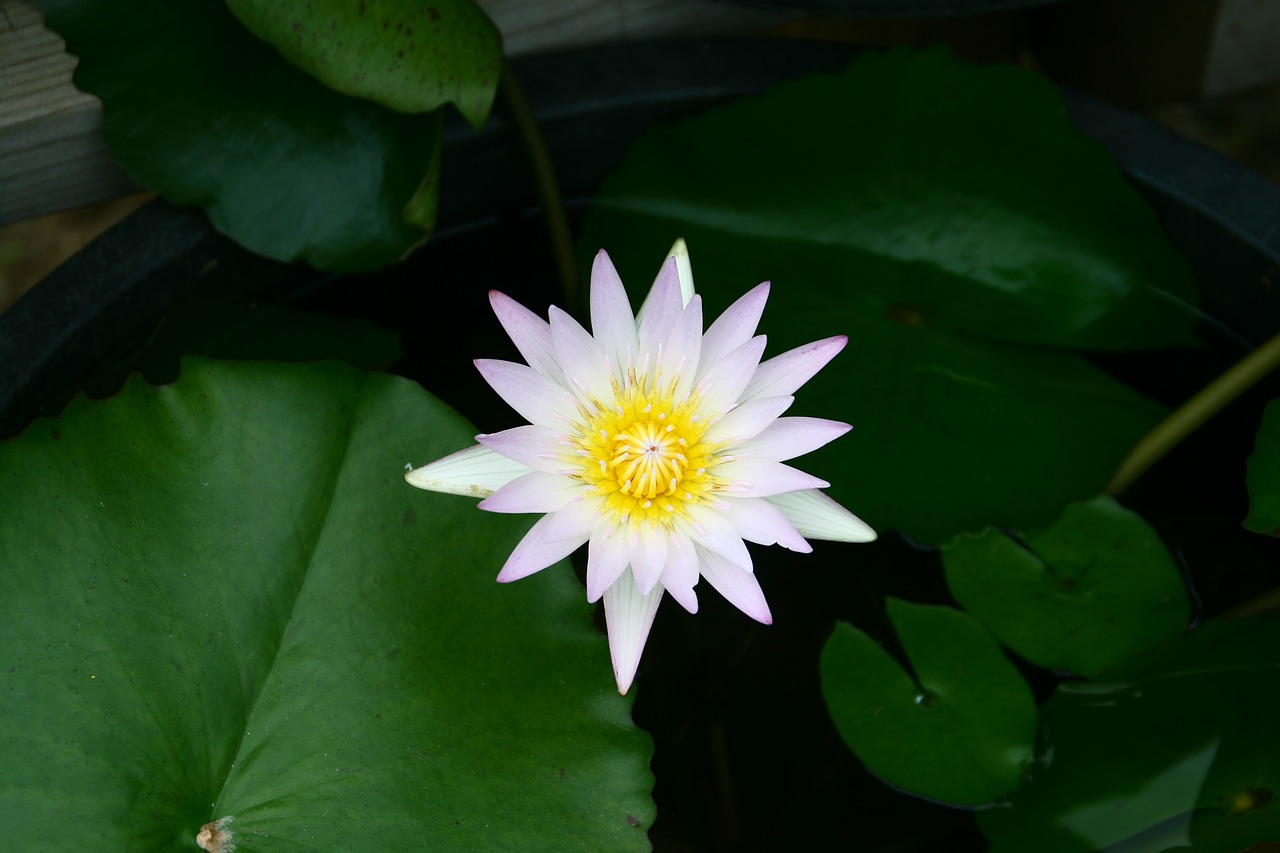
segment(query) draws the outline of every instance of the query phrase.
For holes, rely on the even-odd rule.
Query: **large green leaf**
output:
[[[822,691],[839,734],[868,768],[892,784],[928,797],[957,804],[980,805],[999,799],[1016,789],[1033,756],[1037,711],[1028,686],[994,640],[971,616],[949,608],[918,605],[890,598],[887,610],[919,683],[867,634],[840,622],[821,655]]]
[[[981,813],[978,824],[992,841],[992,853],[1083,853],[1096,850],[1194,850],[1198,853],[1236,853],[1255,843],[1280,838],[1280,718],[1280,613],[1234,622],[1214,621],[1113,671],[1097,682],[1065,683],[1041,710],[1045,726],[1053,740],[1053,761],[1012,797],[1012,807]]]
[[[1092,676],[1161,641],[1180,635],[1190,619],[1190,603],[1178,567],[1154,530],[1137,515],[1105,496],[1071,507],[1048,528],[1010,535],[994,530],[960,537],[942,548],[948,584],[957,601],[1017,653],[1041,666]]]
[[[673,237],[687,237],[699,291],[715,311],[762,278],[775,285],[761,328],[775,353],[827,335],[848,334],[849,349],[800,393],[821,402],[795,411],[852,422],[856,431],[800,463],[834,484],[831,493],[879,529],[899,529],[920,540],[938,544],[963,531],[994,525],[1023,529],[1050,523],[1067,503],[1097,495],[1133,444],[1158,421],[1162,410],[1074,353],[1035,344],[1121,347],[1185,340],[1193,317],[1182,304],[1194,299],[1184,262],[1159,234],[1153,217],[1096,145],[1067,127],[1057,95],[1047,85],[1012,70],[974,70],[935,53],[869,56],[841,75],[808,79],[648,134],[607,181],[588,212],[581,244],[586,252],[607,247],[629,284],[643,288]]]
[[[1280,400],[1268,404],[1257,438],[1254,452],[1248,461],[1247,480],[1250,502],[1250,512],[1243,525],[1249,530],[1273,536],[1280,536]]]
[[[452,102],[474,127],[482,125],[492,104],[502,60],[501,34],[474,0],[385,0],[353,3],[348,0],[226,0],[232,11],[250,30],[277,47],[288,60],[338,91],[372,99],[391,108],[408,112],[426,112]]]
[[[108,402],[75,399],[60,419],[40,421],[0,449],[1,514],[0,577],[0,848],[16,850],[191,850],[202,825],[225,817],[237,850],[645,849],[651,818],[648,738],[629,722],[629,703],[615,694],[605,640],[594,629],[581,587],[563,565],[513,586],[495,584],[493,576],[524,525],[518,520],[477,512],[473,501],[412,490],[400,478],[405,462],[422,462],[468,443],[471,429],[413,383],[332,363],[299,365],[189,361],[175,385],[156,389],[135,380]]]
[[[111,151],[135,180],[175,203],[205,208],[216,227],[253,251],[281,260],[304,260],[320,268],[345,271],[373,269],[394,262],[424,240],[434,224],[439,163],[440,114],[405,115],[366,100],[339,94],[302,72],[242,27],[220,0],[121,0],[106,4],[83,0],[40,0],[50,26],[67,40],[69,50],[81,58],[74,78],[78,87],[103,98],[104,132]]]
[[[939,51],[868,54],[844,72],[781,85],[765,97],[740,101],[672,127],[655,129],[637,144],[594,201],[585,244],[591,253],[620,232],[609,218],[626,213],[627,222],[650,220],[649,228],[685,234],[697,260],[705,233],[735,234],[752,255],[779,261],[757,274],[781,280],[800,251],[824,251],[827,286],[852,282],[889,304],[914,308],[932,325],[966,329],[1005,341],[1123,350],[1187,342],[1198,316],[1196,288],[1186,261],[1164,238],[1154,214],[1127,183],[1101,146],[1077,132],[1067,119],[1059,92],[1040,76],[1009,67],[972,67]]]

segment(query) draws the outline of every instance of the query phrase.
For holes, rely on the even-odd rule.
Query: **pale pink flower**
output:
[[[863,522],[818,490],[830,484],[783,463],[824,445],[846,432],[849,425],[819,418],[783,417],[798,389],[846,345],[843,335],[817,341],[761,362],[766,338],[755,334],[770,287],[762,283],[735,302],[703,333],[701,297],[695,295],[684,241],[678,241],[635,317],[620,279],[606,252],[599,252],[592,268],[590,302],[592,334],[555,306],[546,322],[499,292],[489,296],[496,315],[528,364],[482,359],[475,362],[487,382],[530,424],[476,438],[479,444],[407,473],[406,481],[420,488],[485,498],[479,508],[495,512],[543,514],[509,556],[497,579],[507,583],[541,570],[588,544],[587,597],[591,603],[603,597],[613,666],[620,693],[628,691],[660,601],[667,592],[691,613],[697,610],[695,587],[701,576],[743,613],[767,625],[773,621],[743,540],[809,553],[808,538],[855,542],[873,540],[876,534]]]

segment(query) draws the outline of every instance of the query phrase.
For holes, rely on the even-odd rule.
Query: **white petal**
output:
[[[553,306],[550,310],[550,325],[556,353],[564,374],[566,387],[576,393],[583,402],[592,402],[610,400],[612,396],[611,374],[605,351],[590,334],[565,312]]]
[[[801,490],[826,488],[829,483],[785,464],[759,457],[748,457],[717,466],[714,473],[729,480],[728,493],[732,496],[761,498]]]
[[[754,336],[770,290],[770,282],[764,282],[746,293],[721,314],[706,331],[702,345],[703,364],[714,364],[730,352],[750,340]]]
[[[734,447],[734,453],[740,456],[756,455],[777,461],[783,461],[812,452],[849,431],[853,427],[844,423],[825,419],[802,417],[789,417],[776,420],[754,438]],[[757,401],[753,400],[739,408],[745,408]],[[777,398],[758,398],[763,401]]]
[[[610,368],[616,376],[623,376],[637,350],[636,323],[627,294],[619,276],[607,253],[602,249],[596,255],[591,274],[590,309],[592,333],[610,360]]]
[[[529,367],[517,363],[490,359],[478,359],[474,362],[484,378],[503,400],[532,424],[557,428],[574,419],[577,407],[576,398],[560,384]]]
[[[703,436],[703,440],[711,442],[729,441],[735,455],[742,455],[743,451],[738,447],[741,443],[753,438],[777,421],[778,417],[793,403],[794,396],[757,398],[735,408],[715,423]]]
[[[702,396],[698,411],[708,417],[722,415],[731,405],[739,402],[745,389],[759,365],[766,343],[764,336],[757,336],[728,354],[716,364],[708,369],[698,383],[697,392]],[[786,392],[774,396],[785,396]]]
[[[824,493],[817,491],[807,490],[772,496],[766,499],[784,513],[801,534],[812,539],[848,542],[868,542],[877,538],[876,533],[865,523]]]
[[[498,581],[504,583],[520,579],[539,571],[566,557],[588,540],[585,535],[577,539],[547,540],[546,533],[553,515],[546,515],[538,520],[511,553],[497,577]]]
[[[700,296],[694,295],[686,304],[680,325],[672,334],[663,352],[659,366],[668,381],[674,376],[679,376],[673,394],[676,399],[686,399],[693,388],[699,363],[702,340],[702,301]]]
[[[686,509],[690,516],[690,520],[678,520],[678,524],[684,533],[705,549],[721,554],[727,559],[738,564],[748,571],[752,569],[751,557],[741,537],[731,523],[726,520],[714,509],[696,505],[688,505]]]
[[[407,472],[404,479],[412,486],[431,491],[482,498],[492,495],[496,490],[519,477],[530,473],[531,468],[480,445],[475,445],[428,464]]]
[[[529,366],[558,382],[561,377],[561,371],[555,357],[549,324],[523,306],[498,291],[489,291],[490,303],[499,321]]]
[[[626,541],[625,529],[617,527],[610,528],[598,527],[591,532],[588,556],[587,577],[587,596],[590,603],[598,601],[604,592],[617,581],[630,562],[630,549]],[[635,583],[629,579],[628,583]]]
[[[565,505],[550,517],[546,533],[547,539],[563,539],[568,538],[585,540],[602,522],[601,511],[604,499],[589,492],[585,495],[580,491],[575,499]]]
[[[661,577],[667,561],[668,545],[668,537],[664,531],[642,523],[630,532],[631,564],[635,579],[641,593],[647,594],[653,589]]]
[[[542,426],[524,425],[496,433],[476,436],[476,440],[482,445],[508,458],[535,470],[556,473],[565,467],[565,457],[572,452],[563,443],[569,439],[564,431]]]
[[[798,347],[761,363],[742,395],[741,399],[748,399],[760,396],[775,396],[793,394],[845,347],[847,340],[846,336],[836,336]]]
[[[647,596],[640,593],[630,571],[626,572],[603,593],[606,622],[615,677],[619,692],[625,695],[633,682],[642,652],[664,591],[659,584]]]
[[[505,485],[479,504],[480,509],[501,513],[545,513],[557,511],[582,494],[584,487],[581,482],[556,474],[535,471],[518,478]]]
[[[812,547],[778,508],[764,499],[756,498],[736,498],[727,496],[720,498],[727,508],[721,510],[721,515],[736,529],[743,539],[762,545],[778,544],[787,549],[801,553],[812,553]]]
[[[638,363],[654,370],[673,333],[682,326],[684,307],[675,262],[671,259],[665,263],[637,316],[638,326]]]
[[[700,550],[701,568],[701,575],[729,602],[751,618],[766,625],[772,624],[772,616],[758,581],[754,574],[713,553]]]
[[[688,613],[697,613],[698,603],[694,588],[700,576],[699,569],[700,562],[694,542],[679,535],[672,535],[667,554],[667,561],[661,577],[661,584]]]
[[[695,293],[694,283],[688,250],[683,237],[676,239],[666,258],[675,260],[681,288],[682,302],[687,305]]]

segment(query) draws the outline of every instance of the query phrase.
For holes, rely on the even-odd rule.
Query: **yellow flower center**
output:
[[[696,415],[696,398],[676,402],[670,393],[646,390],[644,382],[632,382],[624,389],[615,386],[616,403],[612,408],[597,404],[594,413],[585,410],[574,442],[581,461],[580,478],[606,498],[606,506],[620,523],[669,525],[674,517],[686,513],[686,505],[711,503],[711,493],[723,487],[721,480],[712,473],[717,463],[725,460],[715,455],[721,444],[701,440],[710,425]]]

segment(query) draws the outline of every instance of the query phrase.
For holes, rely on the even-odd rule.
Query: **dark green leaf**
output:
[[[1018,534],[1016,539],[995,530],[960,537],[942,548],[948,584],[955,599],[1014,651],[1040,666],[1092,676],[1163,640],[1178,636],[1187,626],[1191,609],[1180,572],[1157,533],[1138,516],[1105,496],[1085,503],[1073,505],[1050,527]]]
[[[1254,452],[1248,461],[1247,478],[1250,501],[1250,512],[1243,525],[1249,530],[1273,536],[1280,536],[1280,401],[1272,401],[1266,408],[1263,423],[1258,434]]]
[[[1230,622],[1213,621],[1184,638],[1166,644],[1107,674],[1101,682],[1066,683],[1042,709],[1042,718],[1053,739],[1053,761],[1013,796],[1012,807],[981,813],[978,824],[992,841],[992,853],[1082,853],[1101,849],[1130,851],[1192,849],[1200,853],[1235,853],[1260,840],[1280,837],[1280,769],[1280,723],[1275,712],[1280,703],[1280,615]]]
[[[499,31],[473,0],[364,0],[287,0],[278,3],[261,0],[227,0],[229,7],[246,27],[278,48],[288,60],[331,87],[347,94],[368,98],[396,110],[425,113],[452,101],[475,128],[483,124],[492,104],[502,60],[502,43]]]
[[[1153,213],[1125,181],[1102,147],[1070,126],[1059,94],[1043,77],[1008,67],[976,67],[956,61],[943,52],[899,52],[867,55],[844,72],[782,85],[765,97],[737,102],[671,128],[657,128],[636,145],[596,198],[584,248],[592,252],[620,233],[608,220],[621,211],[688,238],[696,263],[705,233],[735,234],[743,245],[762,244],[751,254],[779,261],[757,274],[781,280],[799,251],[822,252],[826,258],[824,286],[855,284],[888,305],[904,306],[932,325],[964,329],[1006,341],[1106,349],[1142,348],[1189,341],[1198,316],[1196,289],[1187,263],[1165,239]]]
[[[304,260],[323,269],[347,271],[372,269],[392,263],[423,241],[434,224],[441,114],[405,115],[365,100],[335,93],[293,66],[242,27],[219,0],[189,0],[180,4],[127,0],[106,4],[82,0],[41,0],[50,26],[67,40],[69,50],[81,58],[74,82],[104,100],[104,130],[110,149],[134,179],[173,202],[205,208],[215,226],[249,249],[279,260]]]
[[[118,397],[97,404],[78,397],[60,419],[40,421],[0,450],[0,509],[8,532],[0,540],[0,696],[0,839],[13,851],[190,850],[202,824],[228,815],[238,853],[272,850],[647,849],[644,827],[652,821],[648,739],[629,722],[629,703],[615,694],[605,640],[594,630],[581,586],[563,564],[518,584],[497,585],[492,578],[528,522],[477,512],[473,501],[414,490],[400,478],[405,462],[422,462],[469,443],[469,426],[412,383],[332,363],[302,365],[190,361],[176,385],[154,389],[134,379]]]
[[[1068,502],[1097,495],[1133,444],[1160,419],[1161,409],[1073,353],[1013,343],[1120,347],[1168,343],[1186,338],[1194,315],[1174,306],[1194,298],[1184,263],[1160,235],[1153,218],[1097,147],[1067,127],[1056,95],[1042,82],[1010,70],[977,70],[934,53],[869,56],[844,74],[810,79],[651,133],[634,147],[589,209],[582,245],[587,252],[606,247],[633,288],[643,288],[676,235],[689,241],[697,284],[713,314],[761,278],[775,285],[762,326],[773,354],[827,335],[848,334],[850,347],[801,393],[819,405],[796,404],[795,413],[845,419],[856,431],[798,464],[832,482],[832,494],[879,529],[898,529],[931,544],[993,524],[1021,529],[1048,524]]]
[[[964,805],[991,803],[1016,789],[1031,758],[1036,727],[1036,709],[1029,688],[990,635],[970,616],[949,608],[917,605],[889,598],[888,612],[917,677],[918,684],[868,635],[846,624],[838,624],[821,657],[822,687],[834,723],[847,744],[872,771],[894,785],[931,798]]]

